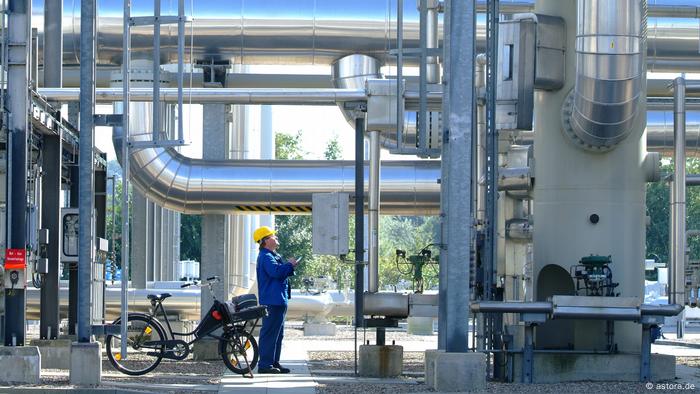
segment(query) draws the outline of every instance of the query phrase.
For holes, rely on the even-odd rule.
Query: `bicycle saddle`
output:
[[[167,298],[173,296],[169,293],[163,293],[161,294],[150,294],[146,297],[150,300],[153,301],[161,301]]]

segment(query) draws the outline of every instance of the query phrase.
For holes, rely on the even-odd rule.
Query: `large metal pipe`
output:
[[[186,11],[196,22],[186,28],[186,42],[195,44],[191,49],[194,60],[227,60],[243,64],[328,64],[345,54],[361,52],[392,62],[394,58],[386,53],[386,48],[397,48],[395,31],[397,0],[384,1],[362,0],[350,2],[302,0],[293,2],[280,0],[258,1],[235,0],[224,2],[212,0],[197,0]],[[687,1],[676,0],[650,6],[648,60],[649,70],[660,71],[699,70],[700,64],[697,60],[698,36],[698,6],[687,5]],[[122,1],[102,0],[98,14],[98,65],[118,65],[121,61],[122,35]],[[66,64],[79,64],[79,7],[73,7],[73,1],[64,0],[64,33],[65,37],[64,60]],[[152,27],[135,27],[132,44],[134,59],[152,57]],[[404,48],[419,48],[418,10],[414,7],[405,7],[404,24]],[[161,62],[175,64],[177,60],[177,29],[164,25],[161,30]],[[534,1],[501,1],[500,8],[502,13],[533,12]],[[476,32],[477,52],[485,51],[485,30],[483,18],[478,18]],[[134,2],[133,15],[153,15],[152,2]],[[177,2],[172,2],[162,8],[162,15],[177,15]],[[270,29],[275,29],[278,34],[270,34]],[[35,0],[34,4],[43,4],[42,0]]]
[[[63,3],[60,1],[46,1],[44,8],[44,30],[46,33],[44,36],[44,86],[53,87],[62,87],[62,81],[63,38],[62,29]]]
[[[171,148],[145,148],[131,154],[132,181],[149,199],[166,208],[189,214],[251,212],[282,212],[301,213],[310,211],[312,193],[340,191],[353,193],[354,187],[354,166],[352,161],[340,161],[230,160],[224,161],[191,159],[180,154]],[[438,161],[399,161],[383,163],[381,174],[383,202],[382,209],[386,214],[431,215],[437,214],[439,207],[439,187],[437,180],[440,166]],[[118,128],[114,130],[115,145],[120,145]],[[147,141],[151,135],[140,135]],[[365,173],[369,170],[365,163]]]
[[[180,289],[179,285],[183,282],[149,282],[148,287],[144,289],[128,288],[128,296],[129,312],[149,313],[152,305],[146,296],[150,294],[170,293],[171,297],[166,300],[164,304],[168,312],[168,317],[172,323],[173,319],[188,320],[200,320],[200,299],[201,289],[197,288]],[[354,312],[354,294],[352,290],[346,295],[338,291],[330,291],[317,295],[310,295],[294,289],[290,300],[287,316],[295,319],[320,318],[327,316],[352,316]],[[119,318],[122,303],[120,286],[106,286],[105,293],[105,318],[108,322]],[[39,290],[29,286],[27,293],[27,301],[26,310],[28,319],[37,320],[40,316],[39,312],[40,302]],[[68,292],[67,283],[62,283],[64,287],[60,288],[58,299],[60,304],[60,317],[65,318],[68,312]],[[151,286],[162,286],[157,289]]]
[[[479,313],[535,313],[552,314],[555,308],[552,303],[547,301],[537,302],[510,302],[488,301],[472,302],[470,308],[472,312]],[[676,304],[662,305],[642,304],[639,309],[639,315],[675,316],[682,311],[685,307]],[[617,316],[626,317],[627,313],[611,312],[610,314],[602,313],[598,313],[592,316],[590,308],[586,307],[582,307],[577,311],[573,311],[569,310],[565,313],[559,315],[564,318],[601,318],[611,316]],[[610,309],[629,309],[631,310],[636,308],[607,308]]]
[[[477,55],[475,65],[475,87],[478,95],[476,115],[477,117],[476,150],[475,155],[476,180],[474,183],[476,188],[475,201],[475,209],[477,225],[481,226],[485,223],[486,211],[486,153],[486,95],[485,91],[486,83],[486,56],[484,53]]]
[[[676,77],[673,84],[674,96],[674,175],[672,184],[671,203],[671,232],[670,237],[671,273],[669,303],[685,305],[685,269],[686,235],[686,180],[685,131],[685,79]]]
[[[674,114],[672,110],[667,111],[657,110],[647,110],[647,117],[646,125],[647,133],[647,150],[651,152],[659,152],[666,156],[672,156],[674,151],[674,135],[673,122]],[[700,150],[700,111],[686,111],[686,129],[685,133],[686,149],[686,153],[693,153],[697,154]],[[514,139],[514,143],[521,145],[531,145],[534,140],[534,132],[528,131],[520,131]]]
[[[644,11],[639,0],[577,0],[576,72],[575,87],[571,97],[571,113],[567,120],[568,135],[583,146],[596,150],[612,148],[634,130],[632,126],[639,108],[639,100],[644,98],[642,94],[643,70],[643,36],[642,15]]]
[[[380,170],[381,166],[380,157],[380,142],[379,131],[374,131],[370,130],[369,135],[370,139],[369,176],[368,215],[368,284],[367,292],[376,293],[379,289],[379,235],[380,181]]]

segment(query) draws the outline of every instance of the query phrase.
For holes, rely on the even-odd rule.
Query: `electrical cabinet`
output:
[[[348,220],[349,202],[349,193],[333,192],[335,193],[314,193],[312,196],[312,248],[314,254],[341,256],[348,253],[349,235],[349,224]]]

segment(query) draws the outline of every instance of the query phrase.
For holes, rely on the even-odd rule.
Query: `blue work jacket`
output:
[[[259,253],[257,260],[257,266],[256,268],[258,287],[259,304],[264,305],[286,305],[291,296],[291,288],[288,277],[294,276],[294,268],[291,263],[285,262],[280,255],[263,247]]]

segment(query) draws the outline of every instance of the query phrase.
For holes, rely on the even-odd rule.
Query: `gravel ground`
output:
[[[393,340],[398,344],[403,341],[432,343],[436,340],[434,336],[416,335],[407,334],[404,328],[388,328],[385,335],[386,343],[390,345]],[[315,340],[324,341],[335,341],[354,340],[354,329],[349,326],[343,326],[337,325],[336,336],[317,336],[311,337]],[[303,331],[301,323],[293,323],[285,326],[285,340],[290,339],[304,339]],[[376,331],[373,329],[368,329],[365,331],[358,329],[357,334],[358,343],[363,343],[367,341],[375,344]]]
[[[162,361],[154,371],[142,376],[129,376],[115,370],[105,356],[102,362],[102,387],[110,387],[110,384],[127,383],[134,384],[134,388],[130,387],[127,389],[133,391],[179,393],[212,393],[208,391],[200,391],[189,389],[178,390],[168,389],[161,389],[151,386],[155,384],[170,384],[207,385],[219,385],[225,367],[222,361],[218,360],[212,361],[194,361],[191,356],[187,359],[179,362],[168,360]],[[70,385],[68,370],[60,370],[42,369],[41,385],[26,385],[21,387],[42,388],[57,388],[70,389],[74,387]]]
[[[309,356],[309,361],[308,366],[311,371],[337,370],[341,370],[350,372],[354,372],[354,352],[323,352],[308,352]],[[403,354],[403,370],[407,372],[424,372],[424,352],[404,352]]]
[[[676,364],[680,364],[685,365],[691,367],[699,368],[700,366],[700,357],[696,356],[689,357],[687,356],[677,356],[676,359]]]
[[[652,391],[662,391],[666,393],[683,392],[688,393],[690,389],[683,387],[657,386],[656,384],[649,389],[645,383],[619,382],[583,382],[552,384],[527,384],[488,382],[486,389],[482,393],[590,393],[648,393]],[[322,382],[316,389],[316,394],[350,394],[371,393],[375,394],[433,392],[433,390],[425,385],[423,376],[413,373],[400,377],[401,382],[383,383],[343,382]],[[329,376],[329,371],[332,375],[341,376],[347,376],[354,371],[354,352],[309,352],[309,368],[313,376]],[[404,352],[404,372],[422,372],[424,359],[422,352]],[[700,357],[678,357],[678,363],[695,367],[700,366]],[[331,370],[344,372],[332,373]]]

